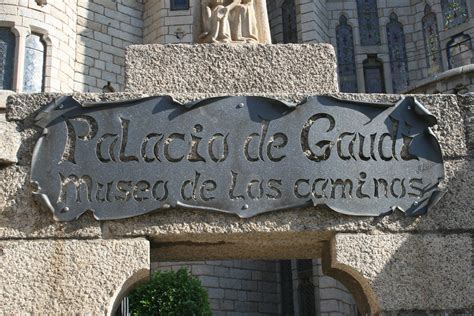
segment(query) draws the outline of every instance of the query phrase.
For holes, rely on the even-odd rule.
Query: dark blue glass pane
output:
[[[352,27],[347,23],[347,19],[345,16],[341,16],[339,25],[336,29],[337,52],[338,70],[340,90],[342,92],[358,92],[355,59],[353,36]]]
[[[185,10],[189,9],[189,0],[170,0],[170,4],[171,10]]]
[[[0,89],[5,90],[12,90],[13,80],[14,65],[15,47],[15,37],[9,28],[0,27]]]
[[[375,57],[370,57],[363,63],[364,71],[365,83],[366,93],[385,93],[385,86],[384,77],[383,66],[382,62]]]
[[[442,61],[438,29],[437,24],[437,20],[435,14],[431,10],[431,8],[428,4],[425,8],[425,15],[422,20],[423,32],[425,44],[425,48],[427,57],[428,72],[432,74],[442,71]]]
[[[407,89],[409,84],[408,73],[408,65],[406,51],[405,38],[402,24],[398,21],[398,17],[393,13],[390,17],[390,21],[387,25],[387,35],[389,51],[393,88],[395,93],[401,92]]]
[[[32,34],[27,37],[26,41],[25,58],[24,69],[23,92],[30,93],[41,92],[43,87],[44,77],[45,46],[42,41],[40,35]]]
[[[461,24],[467,21],[468,17],[468,10],[466,0],[441,0],[442,12],[443,12],[444,22],[446,28],[450,28]]]
[[[298,43],[297,34],[297,30],[296,11],[295,0],[285,0],[282,5],[281,9],[282,9],[283,33],[284,43]]]
[[[380,69],[375,69],[369,68],[371,69],[365,69],[364,73],[365,75],[366,93],[383,93],[385,92],[383,86],[382,78]]]
[[[379,17],[378,16],[377,0],[357,0],[357,8],[359,24],[360,36],[361,45],[364,46],[376,45],[380,45]]]

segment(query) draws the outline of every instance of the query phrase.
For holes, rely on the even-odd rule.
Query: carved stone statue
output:
[[[265,0],[201,0],[202,32],[198,39],[198,43],[226,43],[230,42],[237,43],[271,43],[271,39],[270,34]]]
[[[255,11],[252,0],[241,0],[239,4],[232,10],[230,14],[231,36],[233,41],[246,42],[251,42],[258,43],[258,35],[257,22],[255,16]]]

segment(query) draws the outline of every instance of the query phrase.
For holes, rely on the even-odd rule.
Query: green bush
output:
[[[183,268],[176,272],[172,271],[160,271],[153,275],[150,281],[138,287],[129,295],[130,309],[132,315],[137,316],[159,315],[162,316],[204,316],[211,315],[207,293],[197,278],[190,275],[186,269]]]

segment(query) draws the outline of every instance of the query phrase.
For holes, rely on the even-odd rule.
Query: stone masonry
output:
[[[410,219],[399,213],[380,218],[344,216],[323,207],[289,210],[265,214],[249,219],[240,219],[232,215],[194,210],[170,210],[123,220],[98,222],[89,213],[74,222],[63,223],[55,222],[50,213],[40,208],[32,199],[33,188],[28,179],[33,147],[41,132],[33,124],[34,113],[55,98],[58,94],[10,95],[7,104],[6,121],[14,126],[22,141],[17,154],[18,162],[0,167],[0,262],[3,285],[0,291],[2,313],[45,313],[49,312],[110,314],[124,295],[138,282],[146,278],[142,271],[148,271],[150,247],[167,261],[199,261],[249,258],[264,260],[291,258],[321,258],[323,274],[336,278],[352,293],[362,314],[389,314],[420,310],[430,312],[455,310],[461,313],[473,313],[472,233],[474,227],[471,198],[474,187],[472,158],[467,147],[473,142],[466,137],[468,113],[473,102],[451,95],[417,95],[418,99],[438,118],[440,124],[433,129],[444,152],[447,194],[427,215]],[[74,94],[78,102],[124,100],[166,91],[168,85],[156,77],[144,76],[143,70],[130,67],[129,87],[144,87],[142,91],[136,88],[133,93],[97,94]],[[294,76],[286,85],[282,82],[277,91],[261,91],[262,95],[297,100],[314,91],[314,79],[321,85],[336,90],[335,81],[327,76]],[[220,83],[221,90],[187,90],[180,95],[172,95],[183,101],[216,95],[230,87],[233,94],[247,94],[247,88],[260,84],[261,78],[250,71],[246,77],[248,81],[238,89],[233,82]],[[399,95],[377,95],[343,94],[332,92],[333,96],[351,100],[393,103],[400,99]],[[135,59],[147,59],[152,51],[164,51],[150,45],[147,49],[139,48],[128,54]],[[167,80],[202,80],[185,71],[178,71]],[[176,61],[189,54],[189,47],[168,47],[174,52]],[[211,55],[225,46],[202,46],[201,55]],[[215,73],[225,72],[229,64],[210,64]],[[277,46],[283,57],[291,46]],[[296,56],[304,60],[311,51],[302,52]],[[256,50],[262,59],[268,52]],[[323,48],[315,46],[314,50],[324,52]],[[238,52],[227,50],[227,56]],[[278,60],[274,59],[274,67],[278,67]],[[160,68],[148,70],[154,74]],[[292,87],[301,87],[297,92]]]
[[[208,292],[211,309],[214,315],[257,315],[266,316],[279,315],[279,307],[280,301],[278,275],[278,266],[277,261],[228,260],[223,261],[181,262],[166,262],[152,263],[152,271],[156,269],[163,270],[176,270],[180,268],[187,268],[195,277],[196,275]]]
[[[47,6],[40,6],[33,0],[4,0],[0,6],[0,26],[11,28],[17,39],[15,59],[14,92],[21,92],[24,68],[25,40],[29,33],[41,34],[46,43],[45,92],[100,92],[109,81],[116,91],[124,91],[124,53],[127,46],[134,44],[194,44],[200,32],[200,6],[198,0],[189,0],[189,10],[171,10],[170,0],[77,0],[71,1],[49,0]],[[467,65],[450,70],[446,45],[455,36],[462,33],[473,38],[474,5],[467,0],[469,20],[463,24],[450,28],[446,28],[439,0],[423,1],[419,0],[377,1],[381,39],[380,45],[364,46],[360,44],[359,24],[356,1],[328,0],[295,0],[297,39],[299,43],[327,43],[337,47],[336,31],[341,15],[346,16],[353,29],[357,79],[359,92],[365,92],[363,63],[369,54],[374,55],[383,63],[384,80],[387,92],[393,92],[386,27],[391,13],[396,13],[405,33],[410,85],[407,91],[414,93],[428,93],[469,91],[473,90],[472,77],[473,69]],[[430,5],[437,18],[442,59],[442,69],[434,73],[428,69],[422,24],[426,4]],[[272,0],[267,3],[273,43],[283,43],[282,0]]]
[[[141,0],[121,0],[117,1],[101,0],[90,1],[86,0],[78,0],[77,7],[77,41],[74,86],[74,91],[96,92],[110,82],[116,91],[123,91],[124,85],[124,57],[125,48],[132,44],[141,44],[143,40],[143,4]]]

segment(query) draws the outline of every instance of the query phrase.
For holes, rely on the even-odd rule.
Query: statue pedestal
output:
[[[241,45],[232,45],[221,44],[217,45],[135,45],[128,48],[126,58],[126,92],[143,93],[153,95],[171,95],[177,97],[183,96],[187,98],[201,98],[226,95],[257,95],[282,98],[296,98],[300,95],[311,95],[335,93],[339,91],[337,77],[337,66],[334,48],[327,44]]]

